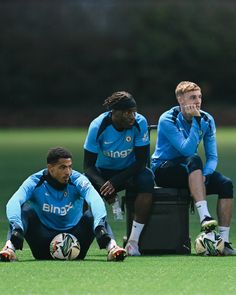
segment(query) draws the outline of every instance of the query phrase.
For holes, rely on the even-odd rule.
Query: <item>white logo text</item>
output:
[[[105,151],[103,152],[105,156],[113,158],[124,158],[128,156],[133,150],[132,148],[130,149],[129,149],[121,151]]]
[[[71,202],[69,204],[62,207],[59,207],[45,203],[43,205],[43,209],[42,209],[43,211],[51,213],[56,214],[63,216],[67,214],[69,210],[73,208],[73,206]]]

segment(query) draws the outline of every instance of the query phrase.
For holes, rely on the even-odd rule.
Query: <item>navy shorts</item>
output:
[[[47,228],[44,224],[41,223],[36,213],[32,207],[27,203],[25,203],[22,208],[22,220],[24,228],[24,235],[27,242],[30,248],[35,259],[52,259],[50,254],[49,247],[51,240],[58,234],[62,232],[66,232],[74,235],[78,240],[80,244],[81,250],[79,255],[76,259],[84,259],[90,246],[94,239],[94,232],[93,228],[94,224],[93,216],[89,210],[86,211],[76,226],[68,230],[64,231],[59,231]]]
[[[173,161],[167,161],[163,163],[160,167],[156,169],[155,174],[155,179],[157,186],[163,187],[184,188],[188,188],[188,175],[193,171],[201,168],[201,164],[198,157],[194,156],[188,162],[189,158],[180,158]],[[206,195],[217,194],[221,198],[233,198],[233,185],[231,179],[225,176],[220,173],[215,171],[211,174],[206,176],[206,183],[205,181],[206,189]]]

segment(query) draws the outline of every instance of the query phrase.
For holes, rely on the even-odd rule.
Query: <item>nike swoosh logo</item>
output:
[[[104,144],[111,144],[113,142],[108,141],[104,141]]]

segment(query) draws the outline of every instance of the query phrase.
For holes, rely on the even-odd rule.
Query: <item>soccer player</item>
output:
[[[219,226],[219,231],[225,243],[224,255],[236,255],[236,251],[232,247],[229,241],[229,236],[230,226],[233,208],[233,188],[232,181],[228,178],[215,170],[218,162],[216,137],[216,129],[213,117],[208,112],[201,110],[202,98],[201,88],[195,83],[187,81],[183,81],[177,85],[175,92],[179,105],[172,108],[161,115],[158,125],[158,136],[155,151],[152,157],[152,169],[155,174],[155,179],[158,186],[165,187],[189,188],[197,209],[200,219],[202,231],[207,231],[214,230],[217,225],[217,221],[212,218],[208,210],[206,195],[211,194],[218,194],[218,199],[217,210]],[[203,141],[205,156],[205,165],[197,153],[199,145]]]
[[[50,241],[58,234],[64,232],[73,234],[78,240],[82,249],[77,259],[84,259],[89,248],[95,236],[101,249],[105,247],[108,251],[107,261],[116,261],[123,260],[126,255],[126,250],[117,246],[112,234],[111,230],[106,220],[106,211],[104,202],[100,196],[85,176],[78,172],[72,169],[72,156],[69,151],[61,147],[57,147],[49,149],[47,157],[47,168],[36,173],[27,178],[11,198],[7,204],[7,215],[10,225],[10,229],[5,247],[0,253],[0,261],[16,261],[15,250],[22,249],[24,237],[29,245],[35,259],[52,259],[49,249]],[[90,209],[83,213],[84,200],[89,205]]]
[[[152,171],[145,167],[149,156],[149,147],[150,143],[149,138],[147,122],[144,116],[138,113],[135,98],[129,93],[124,91],[120,91],[114,93],[104,101],[104,106],[109,110],[103,113],[91,122],[84,145],[84,165],[85,173],[103,198],[109,203],[113,202],[118,191],[125,189],[130,189],[135,191],[137,195],[135,200],[134,209],[134,218],[131,233],[126,246],[127,255],[139,257],[140,253],[138,244],[141,233],[149,215],[152,202],[152,196],[154,185],[154,177]]]

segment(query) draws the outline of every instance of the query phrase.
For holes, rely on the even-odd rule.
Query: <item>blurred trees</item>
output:
[[[236,50],[236,6],[233,1],[127,1],[78,1],[67,0],[49,1],[32,1],[9,0],[0,2],[1,39],[0,56],[0,81],[1,109],[13,109],[56,107],[61,108],[78,106],[85,107],[95,104],[100,106],[105,98],[113,92],[122,89],[129,91],[136,97],[140,106],[169,105],[174,104],[174,91],[176,84],[182,80],[192,80],[200,84],[207,103],[235,104]]]

